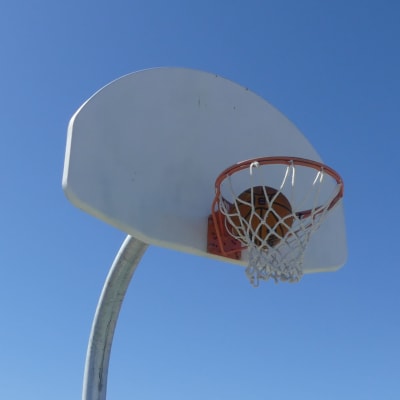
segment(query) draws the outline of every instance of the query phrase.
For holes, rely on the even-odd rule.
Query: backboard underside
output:
[[[321,161],[319,156],[307,140],[289,120],[263,99],[245,88],[219,76],[199,71],[180,68],[156,68],[127,75],[107,85],[87,101],[73,116],[69,124],[63,180],[63,188],[69,200],[83,210],[120,229],[144,242],[202,256],[223,259],[207,252],[207,223],[215,193],[214,182],[220,172],[232,164],[255,157],[282,156],[300,157]],[[340,203],[312,238],[305,256],[304,273],[335,270],[344,264],[347,254],[344,224],[343,208]],[[244,259],[230,262],[246,265],[248,260]]]

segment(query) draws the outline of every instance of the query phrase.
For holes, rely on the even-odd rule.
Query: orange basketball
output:
[[[267,247],[270,246],[276,246],[287,233],[293,222],[292,208],[290,202],[284,195],[273,188],[265,186],[258,186],[246,190],[240,194],[229,210],[231,231],[233,235],[242,238],[247,234],[257,246]],[[267,239],[266,244],[263,242]]]

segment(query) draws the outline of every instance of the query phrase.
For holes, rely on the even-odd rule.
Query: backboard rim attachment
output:
[[[260,280],[266,280],[273,278],[276,282],[281,281],[298,282],[302,277],[303,256],[311,236],[319,227],[329,214],[340,202],[344,194],[344,185],[341,176],[332,168],[318,161],[303,158],[286,156],[277,156],[273,157],[259,157],[239,162],[227,168],[220,173],[215,182],[215,192],[208,223],[207,252],[226,258],[240,260],[243,252],[247,251],[249,260],[246,272],[252,284],[257,286]],[[297,175],[303,173],[310,182],[303,184],[305,193],[313,205],[300,209],[295,200],[296,195],[290,195],[290,201],[294,206],[285,215],[279,216],[275,209],[274,201],[286,191],[296,192]],[[267,182],[262,181],[262,186],[258,186],[253,179],[258,169],[282,167],[282,177],[278,188],[269,187]],[[250,200],[244,201],[241,197],[244,192],[240,194],[234,189],[231,180],[248,169],[249,184],[246,193],[251,193]],[[254,189],[262,190],[268,203],[264,217],[260,218],[255,203]],[[268,215],[272,213],[277,222],[272,229]],[[242,206],[247,207],[249,217],[243,218]],[[225,185],[229,187],[229,200],[221,187]],[[264,228],[265,236],[260,238],[260,225]],[[255,217],[262,219],[256,227],[253,222]],[[323,197],[320,193],[327,187],[328,196]],[[266,189],[272,189],[273,195],[267,193]],[[276,244],[270,245],[277,236]],[[276,233],[280,228],[280,236]]]

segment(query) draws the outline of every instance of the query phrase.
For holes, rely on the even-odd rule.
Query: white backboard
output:
[[[215,193],[214,182],[220,172],[232,164],[254,157],[283,156],[301,157],[321,161],[320,157],[307,140],[288,119],[263,99],[246,88],[216,75],[195,70],[179,68],[156,68],[129,74],[109,84],[95,94],[75,113],[69,124],[63,180],[63,188],[69,200],[79,208],[147,243],[209,257],[220,258],[207,253],[207,221]],[[312,239],[305,256],[304,273],[335,270],[344,264],[347,255],[343,210],[340,204]],[[247,260],[228,261],[247,265]]]

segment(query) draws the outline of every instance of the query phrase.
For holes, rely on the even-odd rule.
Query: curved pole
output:
[[[128,236],[122,245],[115,259],[105,282],[97,307],[88,344],[85,366],[82,399],[85,400],[105,400],[106,396],[108,369],[111,349],[114,332],[122,303],[132,277],[140,260],[148,246],[148,245],[130,236]]]

